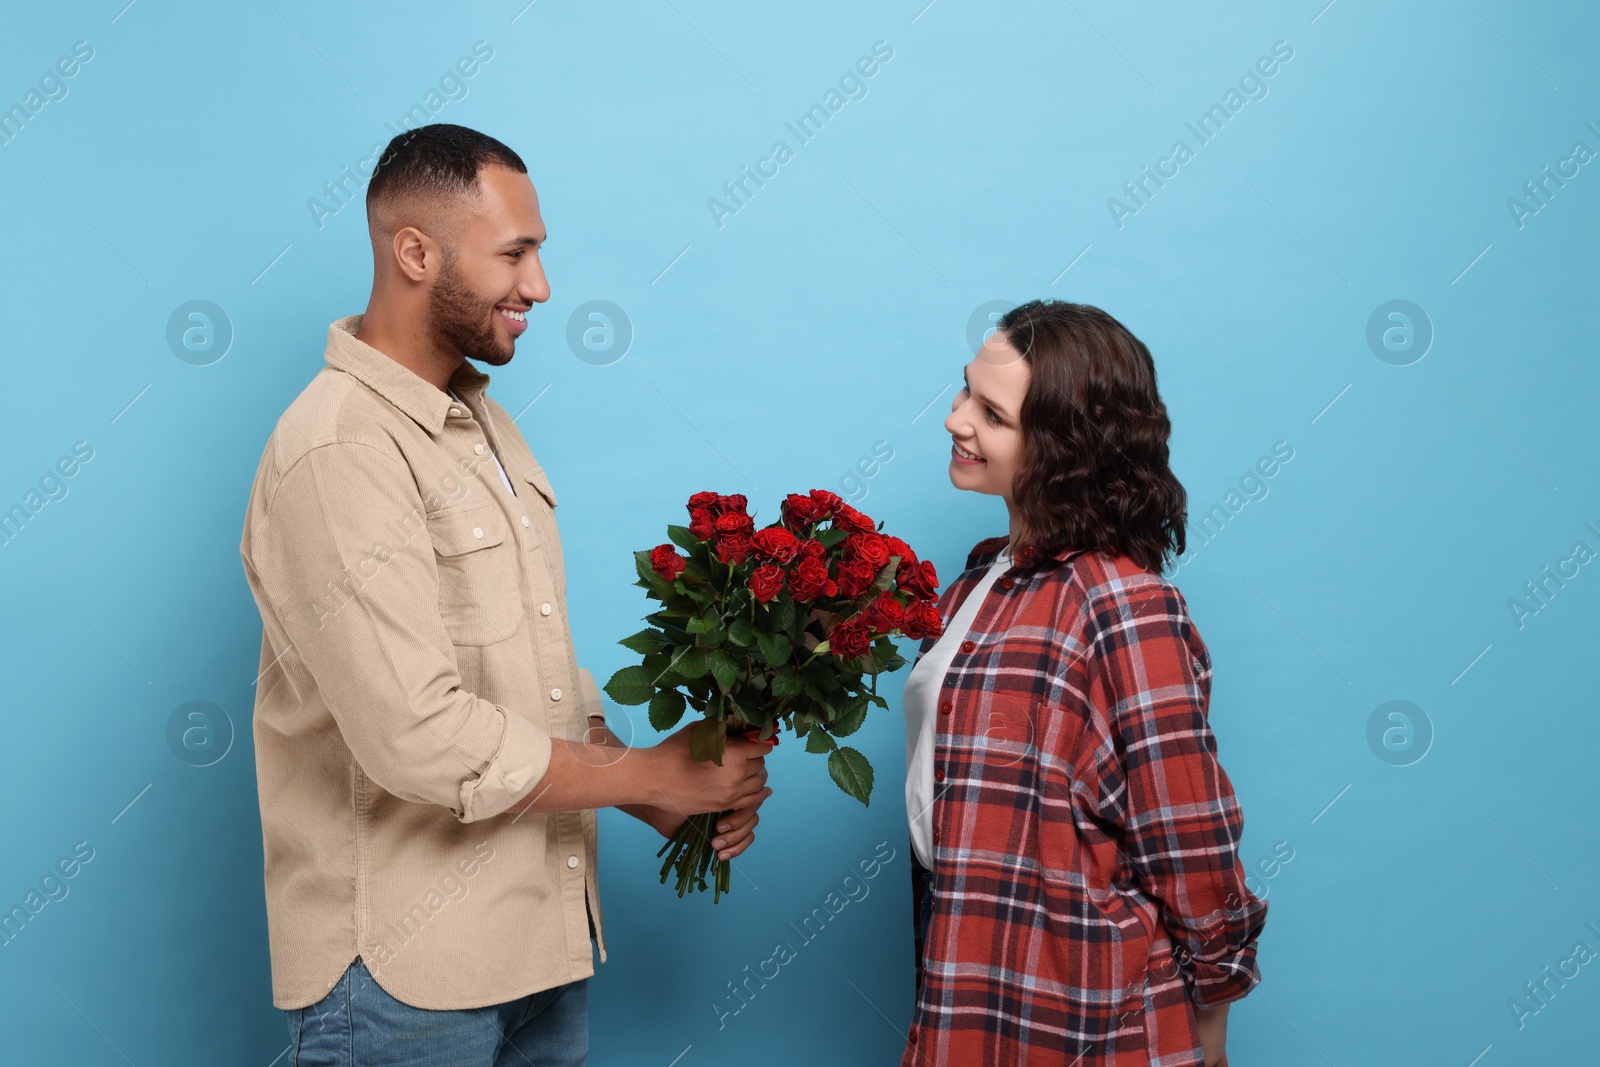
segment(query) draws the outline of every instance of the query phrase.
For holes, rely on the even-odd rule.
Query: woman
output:
[[[1001,496],[1009,509],[1010,535],[980,540],[940,599],[943,636],[924,640],[905,689],[918,977],[916,1008],[902,1064],[1214,1067],[1223,1064],[1227,1006],[1260,981],[1254,950],[1268,906],[1249,891],[1236,853],[1243,819],[1207,725],[1210,659],[1178,590],[1158,575],[1184,548],[1185,493],[1168,467],[1169,423],[1148,349],[1107,313],[1086,305],[1037,300],[1010,311],[970,363],[945,425],[954,439],[949,474],[956,488]]]

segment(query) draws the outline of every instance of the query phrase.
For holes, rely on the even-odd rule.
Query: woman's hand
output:
[[[1195,1013],[1206,1067],[1216,1067],[1222,1060],[1225,1050],[1227,1019],[1229,1004],[1224,1003],[1211,1008],[1196,1008]]]

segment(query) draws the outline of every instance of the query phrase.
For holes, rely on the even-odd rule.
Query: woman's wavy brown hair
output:
[[[1051,557],[1064,550],[1095,550],[1125,555],[1152,573],[1160,573],[1169,559],[1185,552],[1186,492],[1169,468],[1170,420],[1157,390],[1156,371],[1149,350],[1117,320],[1097,307],[1054,300],[1034,300],[1012,309],[996,325],[1030,367],[1030,382],[1019,413],[1024,444],[1012,491],[1023,534],[1041,557]]]

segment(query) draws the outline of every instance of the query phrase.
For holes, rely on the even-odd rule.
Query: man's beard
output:
[[[488,306],[489,315],[484,314],[485,306],[481,297],[469,288],[456,268],[454,258],[447,253],[443,259],[438,280],[430,293],[429,304],[432,338],[439,347],[459,353],[463,357],[495,366],[506,365],[512,358],[515,350],[505,348],[492,323],[493,305]]]

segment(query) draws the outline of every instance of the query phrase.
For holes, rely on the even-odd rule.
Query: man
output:
[[[509,415],[485,393],[490,378],[465,362],[508,364],[530,309],[550,297],[539,254],[547,232],[523,161],[500,141],[456,125],[431,125],[397,137],[385,151],[366,191],[375,276],[366,312],[330,325],[324,367],[283,415],[265,446],[248,506],[240,554],[264,627],[254,727],[262,817],[274,1004],[288,1013],[295,1066],[583,1064],[587,1049],[586,978],[593,974],[591,937],[606,958],[596,880],[596,807],[616,806],[671,837],[690,814],[733,809],[712,846],[731,858],[748,847],[767,788],[762,745],[730,741],[722,767],[692,760],[684,730],[651,749],[626,749],[607,727],[596,681],[574,659],[553,488]]]

